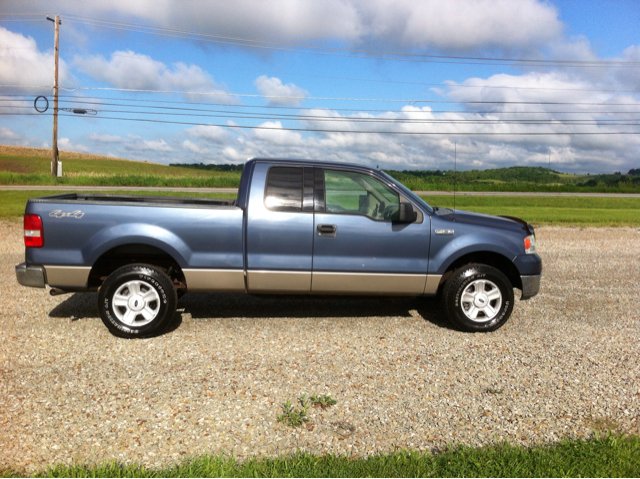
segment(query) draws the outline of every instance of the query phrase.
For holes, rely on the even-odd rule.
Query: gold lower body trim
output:
[[[244,270],[207,269],[183,269],[188,291],[193,292],[245,292]]]
[[[399,274],[375,273],[314,272],[312,278],[312,293],[325,294],[365,294],[388,295],[424,295],[427,275],[421,274]]]
[[[309,294],[311,291],[311,272],[299,271],[261,271],[249,270],[247,273],[247,288],[249,293],[280,293]]]
[[[91,268],[90,267],[70,266],[60,266],[44,265],[46,277],[46,281],[48,285],[63,288],[82,288],[86,287]]]

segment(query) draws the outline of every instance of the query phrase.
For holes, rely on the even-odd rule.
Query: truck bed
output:
[[[92,194],[70,193],[68,194],[55,195],[29,199],[30,202],[42,203],[81,204],[102,204],[123,205],[140,204],[152,206],[178,206],[201,207],[233,207],[237,205],[237,200],[233,199],[205,198],[163,196],[131,195],[109,194]]]

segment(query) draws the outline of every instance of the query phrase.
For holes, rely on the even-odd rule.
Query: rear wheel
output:
[[[500,271],[490,266],[479,264],[469,264],[453,272],[444,287],[442,297],[443,306],[451,322],[460,329],[471,332],[486,332],[493,331],[504,325],[512,313],[514,300],[513,288],[508,278]]]
[[[103,322],[113,335],[128,338],[145,337],[159,333],[169,324],[176,310],[177,296],[172,280],[162,271],[151,265],[134,264],[121,267],[107,277],[100,289],[98,303],[100,314]]]

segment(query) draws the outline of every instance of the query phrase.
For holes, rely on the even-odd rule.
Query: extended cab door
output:
[[[365,173],[336,169],[317,169],[321,177],[316,183],[316,195],[321,187],[324,191],[324,204],[316,200],[314,231],[312,293],[420,295],[424,293],[427,277],[430,234],[430,217],[418,209],[418,219],[412,223],[400,223],[393,220],[398,217],[399,203],[409,201],[379,179]],[[319,184],[324,179],[324,185]]]
[[[249,198],[246,233],[247,255],[247,288],[249,293],[309,293],[311,289],[312,256],[313,238],[313,168],[297,166],[270,165],[266,163],[257,163],[254,168]]]

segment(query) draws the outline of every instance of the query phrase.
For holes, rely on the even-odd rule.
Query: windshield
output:
[[[433,213],[434,212],[433,208],[429,205],[422,199],[394,178],[389,175],[383,171],[380,171],[385,177],[397,187],[408,197],[425,208],[426,208],[429,213]]]

